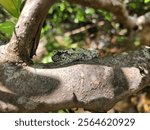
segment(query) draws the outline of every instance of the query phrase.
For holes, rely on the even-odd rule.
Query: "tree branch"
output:
[[[6,48],[9,56],[9,61],[11,56],[12,57],[12,61],[17,62],[21,60],[22,60],[22,62],[26,61],[26,62],[30,61],[30,58],[34,55],[38,45],[39,39],[40,34],[43,22],[45,19],[47,14],[50,7],[54,2],[54,0],[35,0],[37,1],[31,0],[27,0],[27,1],[22,11],[18,21],[14,30],[13,36],[12,37],[10,41],[5,48]]]
[[[93,59],[92,61],[82,62],[78,62],[74,63],[64,66],[59,66],[54,63],[46,64],[39,64],[31,66],[17,66],[9,63],[1,64],[0,65],[0,111],[5,112],[42,112],[55,111],[63,108],[82,107],[89,110],[98,112],[105,111],[109,110],[114,104],[120,100],[137,92],[145,87],[145,86],[150,85],[150,47],[144,47],[143,48],[134,52],[124,53],[119,55],[115,57],[108,57],[105,59]]]
[[[125,4],[124,4],[119,0],[69,0],[70,2],[79,4],[83,6],[86,6],[91,7],[97,9],[101,9],[105,10],[114,14],[120,23],[121,23],[126,27],[131,30],[135,30],[136,28],[136,35],[138,35],[140,37],[141,41],[142,44],[150,46],[150,12],[148,12],[145,14],[136,18],[137,17],[130,16],[127,9],[126,8]]]
[[[150,46],[150,12],[147,13],[137,18],[137,24],[138,26],[137,35],[139,35],[141,42],[142,43],[145,45],[146,45]]]
[[[133,28],[136,24],[136,22],[134,18],[130,16],[129,15],[127,10],[124,4],[119,0],[81,0],[83,1],[79,0],[68,0],[71,2],[79,4],[83,6],[86,6],[91,7],[97,9],[102,9],[112,13],[116,16],[119,21],[123,23],[126,27],[131,28]]]

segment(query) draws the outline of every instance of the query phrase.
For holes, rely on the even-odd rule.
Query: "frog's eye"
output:
[[[62,56],[60,57],[64,58],[68,56],[68,54],[64,53],[60,55]]]

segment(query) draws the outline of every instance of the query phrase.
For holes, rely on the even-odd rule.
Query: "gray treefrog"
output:
[[[71,49],[63,50],[59,50],[53,53],[55,54],[52,56],[52,60],[57,63],[61,65],[68,64],[66,63],[71,63],[77,61],[86,61],[90,60],[94,58],[98,58],[98,54],[96,50],[89,50],[81,48],[75,48],[77,49],[72,48]]]

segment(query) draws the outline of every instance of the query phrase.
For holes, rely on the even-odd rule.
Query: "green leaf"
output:
[[[69,11],[67,12],[72,13],[73,11],[74,10],[70,7],[66,9]]]
[[[112,19],[112,14],[106,11],[100,10],[97,11],[102,15],[103,15],[103,16],[106,20],[111,21]]]
[[[78,10],[76,16],[75,21],[76,23],[80,22],[84,22],[85,21],[84,12]]]
[[[21,0],[0,0],[0,3],[5,9],[6,10],[13,16],[18,18],[20,14],[20,12]]]
[[[65,4],[62,3],[58,6],[60,7],[60,11],[64,11],[65,9]]]
[[[137,8],[137,4],[135,3],[130,3],[129,5],[132,9],[136,9]]]
[[[150,0],[144,0],[144,3],[149,3],[150,1]]]
[[[13,32],[15,25],[14,23],[7,21],[8,22],[0,23],[0,30],[1,32],[6,34],[6,36],[10,38]]]
[[[112,19],[112,15],[110,13],[106,13],[105,15],[105,19],[109,21],[113,20]]]
[[[93,15],[95,12],[95,10],[91,8],[86,8],[85,11],[86,15],[87,14]]]

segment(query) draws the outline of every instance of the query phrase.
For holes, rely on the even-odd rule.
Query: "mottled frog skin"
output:
[[[53,61],[62,65],[70,63],[77,61],[86,61],[90,60],[94,58],[98,58],[98,54],[96,50],[89,50],[81,48],[76,48],[76,49],[60,50],[56,51],[52,57],[52,59]]]

